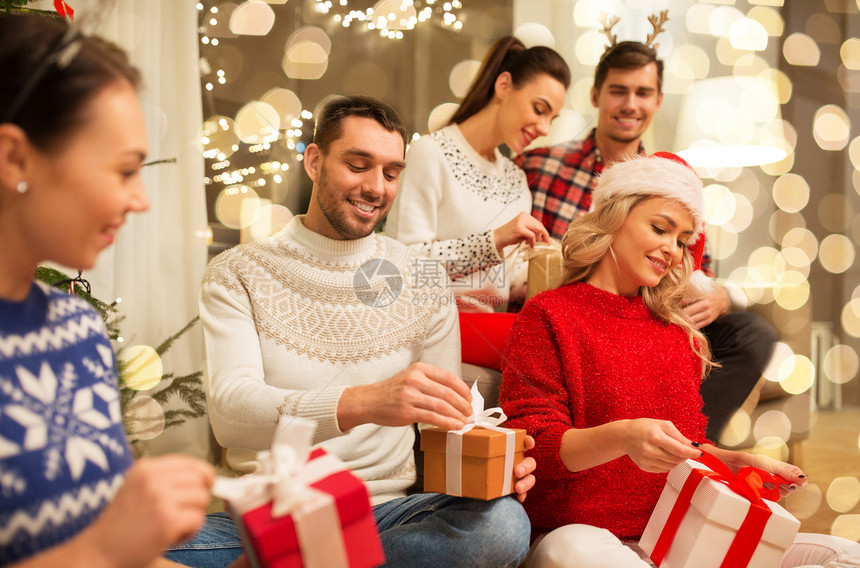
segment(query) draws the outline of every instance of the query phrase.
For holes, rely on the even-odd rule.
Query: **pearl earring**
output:
[[[20,181],[17,186],[17,190],[19,194],[23,194],[27,192],[29,188],[29,187],[26,181]]]

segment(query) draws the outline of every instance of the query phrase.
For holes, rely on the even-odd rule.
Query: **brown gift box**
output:
[[[506,433],[477,426],[463,435],[462,448],[461,495],[465,497],[488,500],[512,493],[516,477],[511,473],[510,491],[503,492],[506,443]],[[448,431],[436,427],[421,430],[421,449],[424,453],[424,491],[429,492],[446,493],[446,443]],[[525,429],[507,429],[515,432],[513,466],[523,461]]]
[[[560,241],[552,240],[550,245],[538,245],[528,253],[529,257],[526,299],[530,299],[541,292],[556,287],[560,284],[563,272],[563,260]]]

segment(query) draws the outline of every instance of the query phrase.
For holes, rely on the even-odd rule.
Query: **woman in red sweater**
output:
[[[615,165],[604,173],[593,195],[594,211],[572,222],[564,238],[565,285],[534,297],[523,309],[511,331],[505,359],[500,397],[510,428],[526,428],[537,442],[531,454],[537,461],[536,483],[525,504],[536,538],[529,565],[538,567],[617,568],[651,566],[636,545],[665,484],[667,471],[684,460],[699,457],[703,450],[714,454],[734,470],[749,464],[780,475],[790,483],[780,487],[783,495],[803,487],[807,480],[800,468],[765,457],[704,446],[706,419],[701,412],[700,381],[711,364],[706,338],[686,319],[681,305],[694,264],[688,246],[696,244],[703,227],[703,185],[693,170],[677,156],[661,153],[649,158],[636,158]],[[781,566],[860,566],[860,544],[822,535],[800,535]]]

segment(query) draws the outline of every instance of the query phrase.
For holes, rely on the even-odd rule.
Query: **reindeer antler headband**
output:
[[[658,35],[664,31],[663,27],[668,20],[668,10],[664,10],[660,12],[659,16],[655,14],[648,17],[648,21],[651,23],[653,30],[648,36],[645,45],[650,48],[656,51],[660,44],[654,42]],[[610,17],[606,12],[601,12],[601,23],[603,27],[602,33],[608,37],[610,44],[607,48],[608,52],[617,45],[617,35],[612,33],[612,29],[620,20],[619,16],[614,15]]]

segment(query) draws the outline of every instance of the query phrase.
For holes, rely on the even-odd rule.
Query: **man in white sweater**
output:
[[[281,416],[299,416],[317,421],[315,443],[341,458],[368,485],[388,566],[518,566],[528,551],[529,522],[518,501],[510,497],[487,502],[434,494],[405,495],[416,479],[413,423],[419,422],[456,430],[471,415],[470,392],[461,379],[458,315],[445,279],[421,277],[424,259],[401,244],[373,231],[387,213],[398,190],[398,178],[405,165],[406,131],[393,109],[381,102],[365,97],[335,97],[318,114],[314,142],[304,152],[304,168],[314,184],[307,214],[293,219],[284,230],[267,239],[235,247],[215,258],[205,273],[199,306],[205,335],[209,416],[217,440],[226,449],[227,465],[241,475],[255,470],[255,453],[269,446]],[[533,483],[534,462],[530,457],[515,467],[517,496],[521,501]]]

